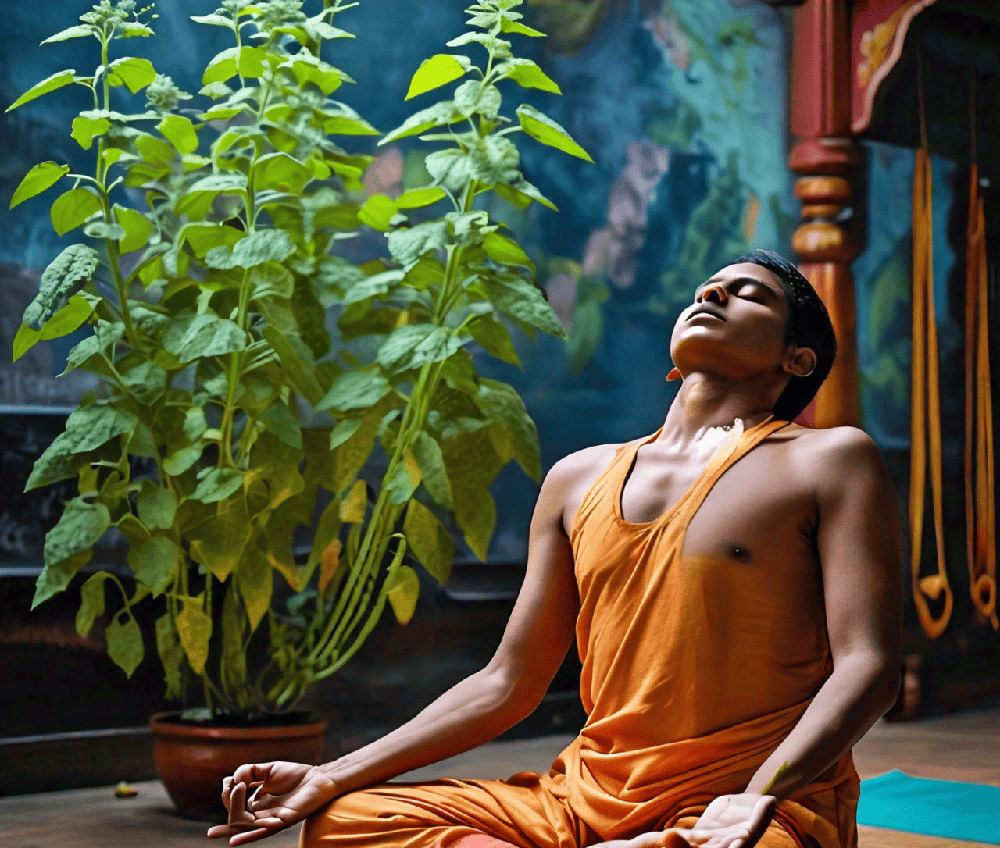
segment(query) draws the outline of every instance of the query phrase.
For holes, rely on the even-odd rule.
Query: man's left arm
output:
[[[877,448],[867,435],[851,427],[824,432],[824,443],[816,455],[817,544],[823,580],[824,601],[834,670],[792,731],[761,766],[745,788],[747,793],[771,795],[781,800],[807,785],[844,755],[893,704],[899,687],[902,616],[902,586],[899,518],[894,490]]]

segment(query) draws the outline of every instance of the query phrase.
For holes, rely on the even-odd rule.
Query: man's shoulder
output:
[[[811,475],[829,482],[831,474],[841,475],[878,472],[884,467],[878,448],[869,435],[859,428],[851,426],[842,426],[814,429],[795,425],[785,430],[779,443],[791,453],[796,465]]]
[[[617,453],[629,443],[619,444],[610,443],[591,446],[569,454],[556,462],[548,473],[565,481],[601,473],[612,461]]]

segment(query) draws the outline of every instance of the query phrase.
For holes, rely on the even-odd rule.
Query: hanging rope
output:
[[[979,194],[979,177],[977,161],[976,94],[976,74],[974,66],[970,88],[971,158],[967,231],[965,317],[965,441],[964,464],[966,513],[966,542],[971,598],[977,610],[998,630],[996,573],[994,452],[989,352],[987,270],[983,197]]]
[[[933,274],[932,169],[928,152],[921,58],[917,40],[917,81],[921,139],[921,147],[916,151],[913,184],[913,342],[912,369],[910,490],[909,511],[911,538],[911,571],[913,596],[919,620],[927,636],[935,640],[945,631],[952,612],[953,598],[945,566],[942,494],[943,480],[940,419],[939,360],[933,292]],[[920,574],[928,451],[937,557],[937,573],[925,576]],[[944,605],[939,617],[934,617],[927,600],[936,601],[944,594]]]

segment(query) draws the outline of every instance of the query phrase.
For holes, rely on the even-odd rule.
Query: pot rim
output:
[[[276,724],[260,727],[251,727],[198,725],[177,722],[180,711],[166,711],[153,714],[149,722],[155,736],[170,737],[232,739],[258,739],[299,738],[325,733],[328,722],[324,717],[310,722],[284,725]]]

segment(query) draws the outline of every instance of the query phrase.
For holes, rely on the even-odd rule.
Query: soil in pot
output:
[[[302,713],[273,716],[251,723],[232,721],[199,722],[181,719],[179,711],[155,714],[150,721],[153,732],[153,758],[156,771],[181,816],[206,821],[225,821],[226,813],[221,801],[221,781],[241,764],[279,760],[318,764],[324,761],[326,722]]]

